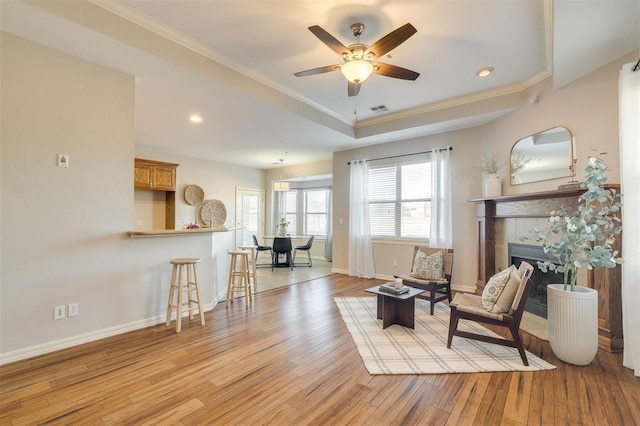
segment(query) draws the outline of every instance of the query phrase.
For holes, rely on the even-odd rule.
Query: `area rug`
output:
[[[530,366],[524,366],[516,349],[454,336],[451,349],[446,348],[449,322],[449,307],[443,303],[436,304],[433,317],[429,313],[429,302],[421,299],[416,299],[415,316],[415,329],[406,328],[399,325],[392,325],[383,330],[382,321],[376,319],[376,297],[348,297],[344,298],[334,298],[343,319],[354,341],[366,368],[370,374],[421,374],[466,373],[505,371],[534,371],[556,368],[552,365],[527,351],[527,356]],[[477,333],[496,336],[495,333],[476,323],[460,319],[459,328]]]

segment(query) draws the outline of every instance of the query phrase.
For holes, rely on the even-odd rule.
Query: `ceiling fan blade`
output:
[[[374,65],[373,73],[389,77],[407,80],[416,80],[420,74],[414,71],[404,68],[389,64],[377,62]]]
[[[340,70],[340,65],[336,64],[307,70],[294,73],[295,76],[300,77],[319,74],[335,71]]]
[[[348,82],[348,96],[351,97],[358,95],[361,85],[361,83],[356,83]]]
[[[315,25],[308,28],[314,35],[335,52],[342,57],[344,53],[350,53],[347,47],[346,47],[339,41],[325,30],[317,25]]]
[[[365,56],[371,52],[375,54],[378,59],[405,41],[418,31],[409,23],[408,23],[388,34],[377,41],[366,50]]]

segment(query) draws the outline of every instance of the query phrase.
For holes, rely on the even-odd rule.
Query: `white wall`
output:
[[[454,242],[454,273],[452,279],[452,286],[457,289],[474,290],[476,273],[474,264],[477,257],[476,242],[475,205],[467,200],[481,196],[480,172],[477,166],[481,153],[481,131],[477,128],[447,133],[398,142],[377,145],[358,149],[336,152],[333,157],[333,176],[334,186],[334,217],[333,270],[344,273],[348,270],[349,168],[346,162],[359,159],[370,159],[396,155],[409,154],[449,146],[453,147],[452,158],[452,175]],[[378,240],[374,242],[374,255],[376,276],[385,279],[398,274],[407,273],[411,270],[413,248],[416,243],[424,244],[424,242]],[[397,267],[393,265],[393,259],[398,261]]]

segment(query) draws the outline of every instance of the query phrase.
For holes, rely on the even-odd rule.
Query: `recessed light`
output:
[[[202,117],[196,114],[190,116],[190,121],[195,122],[193,123],[198,123],[202,122]]]
[[[494,70],[494,68],[492,67],[485,67],[476,71],[476,75],[480,77],[485,77],[491,74]]]

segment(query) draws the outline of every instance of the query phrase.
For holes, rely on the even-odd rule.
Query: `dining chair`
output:
[[[293,269],[293,264],[291,255],[292,247],[291,237],[274,237],[272,249],[272,271],[274,267],[287,266]],[[285,255],[286,260],[284,264],[281,264],[279,259],[281,255]]]
[[[260,252],[265,251],[269,251],[270,253],[270,257],[272,260],[273,256],[272,247],[270,246],[264,245],[260,245],[258,242],[256,235],[255,234],[251,237],[253,237],[254,244],[256,248],[256,253],[255,258],[256,266],[260,266],[257,263],[257,259],[259,255]],[[269,265],[264,265],[267,266]]]
[[[310,236],[306,244],[298,246],[295,247],[293,253],[293,263],[295,266],[295,260],[297,251],[306,251],[308,257],[308,261],[307,265],[310,267],[312,266],[312,262],[310,254],[310,252],[314,239],[314,235]]]

